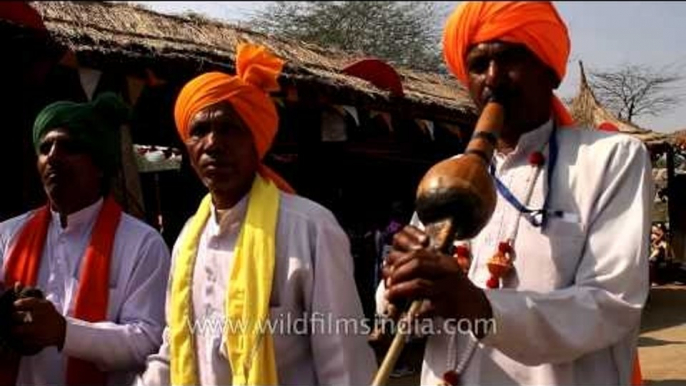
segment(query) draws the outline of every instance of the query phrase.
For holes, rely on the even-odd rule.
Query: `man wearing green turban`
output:
[[[90,103],[57,102],[45,107],[38,115],[33,126],[33,141],[37,156],[37,167],[49,202],[41,208],[0,223],[0,288],[18,295],[26,287],[38,288],[44,297],[18,297],[8,308],[0,310],[0,320],[9,321],[9,327],[0,330],[0,336],[7,344],[9,352],[0,353],[0,384],[127,384],[132,381],[136,369],[144,364],[147,356],[157,351],[161,342],[164,319],[164,300],[170,260],[169,251],[159,233],[145,223],[126,214],[109,194],[108,182],[117,170],[120,159],[120,127],[129,117],[128,107],[114,94],[106,92]]]
[[[120,161],[120,127],[129,117],[129,109],[115,93],[103,93],[91,103],[77,103],[69,101],[58,101],[47,106],[38,114],[33,127],[33,142],[36,153],[40,154],[41,141],[48,132],[57,128],[67,129],[75,145],[90,155],[97,166],[108,176],[115,173]]]

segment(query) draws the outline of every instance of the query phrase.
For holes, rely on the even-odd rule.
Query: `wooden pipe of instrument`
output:
[[[488,168],[496,144],[496,140],[502,129],[504,121],[504,108],[499,102],[491,101],[486,104],[476,125],[473,136],[462,156],[442,161],[433,166],[424,176],[418,187],[416,205],[417,215],[425,226],[425,230],[430,239],[430,247],[444,253],[448,252],[455,239],[465,239],[475,237],[490,219],[494,211],[497,198],[495,187]],[[372,382],[372,386],[381,386],[386,384],[410,332],[411,320],[421,309],[422,299],[413,301],[393,340],[391,345]]]

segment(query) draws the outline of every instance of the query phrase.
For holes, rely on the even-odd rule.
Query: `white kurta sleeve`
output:
[[[590,211],[587,226],[587,235],[572,286],[545,293],[504,289],[485,291],[492,307],[496,330],[482,340],[483,344],[496,348],[513,359],[527,365],[568,362],[588,353],[613,345],[639,328],[641,312],[649,290],[647,260],[649,245],[648,240],[653,192],[649,155],[640,142],[624,140],[614,146],[604,165],[599,163],[596,167],[604,169],[600,186],[587,187],[595,191],[595,203]]]
[[[376,369],[376,359],[367,340],[371,326],[364,318],[362,307],[354,279],[352,259],[348,238],[331,214],[327,213],[331,220],[317,222],[312,247],[314,254],[314,277],[311,293],[311,313],[313,317],[321,316],[325,322],[319,325],[313,324],[311,338],[311,344],[318,385],[361,385],[370,383]],[[328,331],[329,319],[334,330]]]
[[[173,247],[171,265],[168,275],[165,306],[165,318],[166,322],[164,327],[162,344],[157,352],[151,355],[147,358],[145,370],[137,376],[135,386],[164,386],[171,385],[170,365],[171,359],[169,340],[170,303],[174,268],[181,242],[184,238],[189,224],[191,220],[189,219],[182,229]]]
[[[125,289],[126,294],[116,323],[110,321],[93,323],[67,317],[67,326],[63,350],[63,354],[92,362],[102,371],[113,371],[143,366],[147,356],[156,351],[161,344],[164,325],[164,299],[170,263],[169,252],[161,237],[153,235],[143,243],[139,253],[137,266],[133,270]]]
[[[158,352],[148,357],[146,370],[137,377],[135,385],[138,386],[164,386],[171,385],[170,366],[169,326],[164,328],[163,338],[163,342]]]
[[[2,290],[2,286],[4,285],[5,273],[4,267],[8,256],[5,255],[9,252],[10,242],[17,234],[21,229],[25,222],[34,211],[31,211],[0,223],[0,290]]]

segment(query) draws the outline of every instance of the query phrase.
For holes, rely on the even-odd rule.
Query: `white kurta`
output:
[[[52,345],[34,356],[22,358],[17,385],[51,385],[64,384],[66,356],[76,357],[94,363],[100,370],[108,372],[108,384],[115,385],[130,383],[144,365],[146,357],[157,350],[161,343],[164,323],[164,298],[170,263],[169,251],[162,238],[153,228],[123,212],[115,237],[111,259],[107,321],[92,323],[66,316],[66,334],[62,352]],[[95,203],[68,216],[66,229],[61,227],[58,213],[53,212],[40,264],[37,285],[63,316],[72,314],[79,283],[82,258],[89,243],[92,230],[103,203],[101,198]],[[30,212],[0,223],[0,256],[2,260],[0,277],[4,278],[4,269],[9,245],[14,242],[20,230],[29,217]]]
[[[500,195],[493,216],[488,224],[472,242],[473,259],[468,276],[478,286],[484,288],[490,275],[486,263],[496,250],[498,243],[510,235],[517,219],[520,225],[515,240],[514,271],[504,280],[503,289],[485,290],[494,314],[495,330],[480,341],[461,378],[464,384],[493,385],[629,385],[642,309],[649,289],[647,261],[653,186],[648,152],[640,141],[625,135],[578,129],[558,129],[557,136],[559,152],[551,184],[549,209],[565,211],[563,217],[550,219],[545,229],[535,228]],[[515,150],[507,155],[495,154],[496,174],[521,202],[531,182],[533,167],[528,164],[528,155],[534,151],[545,149],[552,127],[551,122],[522,136]],[[455,364],[448,363],[449,333],[429,336],[422,372],[422,385],[438,385],[444,372]],[[536,180],[528,208],[541,208],[547,191],[547,173],[543,172]],[[472,335],[458,334],[455,356],[460,360]],[[384,303],[381,288],[377,293],[377,306],[382,311]]]
[[[376,360],[367,341],[368,330],[341,327],[328,330],[326,325],[355,320],[358,326],[364,316],[353,277],[353,268],[348,239],[330,211],[307,199],[280,192],[280,204],[277,223],[275,272],[270,304],[270,321],[275,328],[274,345],[279,385],[357,385],[370,383],[376,368]],[[225,299],[235,244],[247,209],[248,195],[232,208],[216,216],[214,208],[200,239],[194,270],[192,294],[196,350],[200,383],[204,385],[231,385],[232,376],[223,337]],[[140,384],[153,385],[170,385],[168,327],[164,335],[165,339],[159,353],[150,357],[147,370],[140,380]],[[174,262],[178,254],[179,244],[187,231],[184,227],[171,255]],[[313,316],[312,324],[307,323],[308,316]],[[309,325],[311,331],[307,333],[303,330]]]

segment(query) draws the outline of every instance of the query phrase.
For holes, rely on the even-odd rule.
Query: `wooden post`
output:
[[[132,140],[130,132],[130,126],[124,125],[121,129],[121,177],[118,185],[121,187],[119,202],[124,206],[124,210],[133,216],[143,220],[145,219],[145,210],[139,173],[135,158]]]

